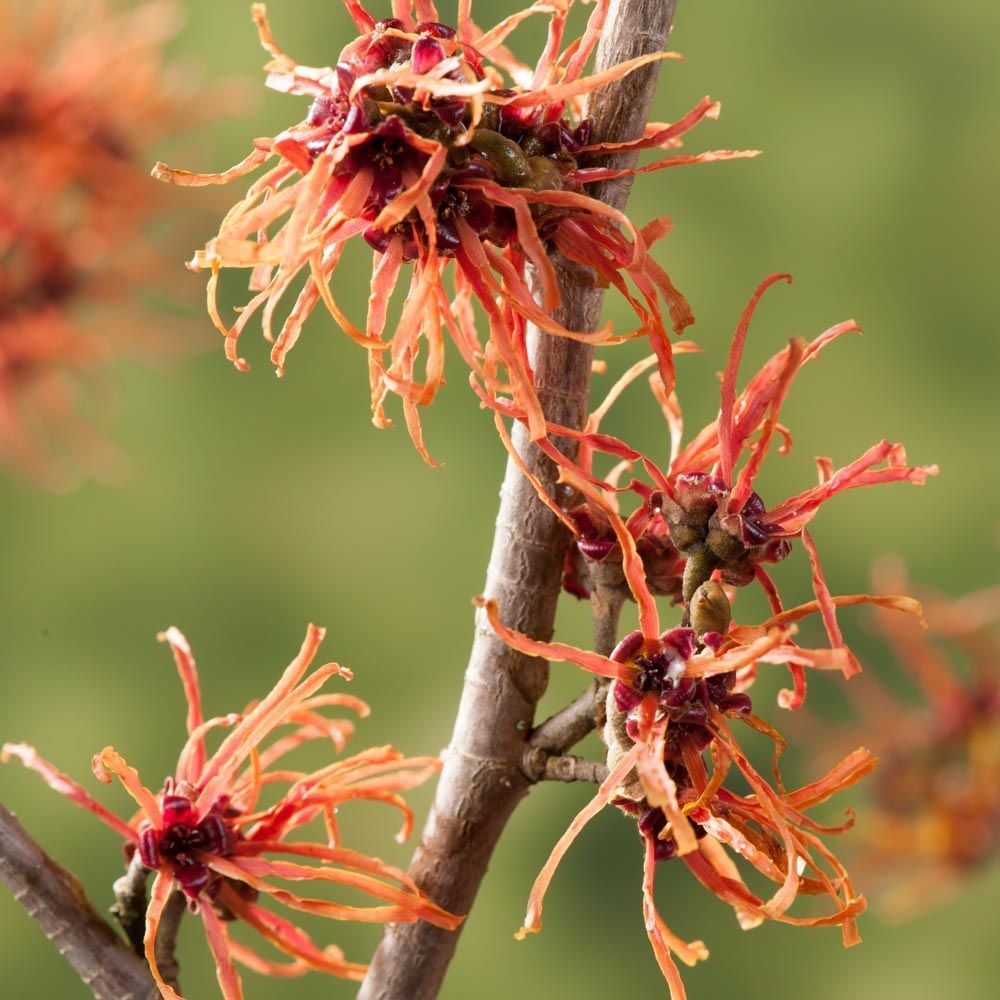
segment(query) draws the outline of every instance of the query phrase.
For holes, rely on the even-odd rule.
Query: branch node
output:
[[[582,782],[601,783],[607,777],[608,769],[604,762],[590,760],[573,754],[551,754],[539,747],[529,747],[525,752],[522,763],[522,769],[528,779],[534,783],[541,781]]]

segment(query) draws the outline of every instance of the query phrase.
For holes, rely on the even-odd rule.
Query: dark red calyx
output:
[[[174,878],[188,897],[194,899],[216,881],[217,877],[203,860],[202,855],[230,856],[235,849],[240,835],[232,823],[232,816],[227,797],[220,798],[206,815],[199,820],[192,801],[184,795],[166,794],[162,800],[163,826],[160,830],[150,825],[140,831],[138,848],[141,860],[148,869],[159,869],[164,862],[169,864]]]
[[[445,50],[439,42],[429,37],[422,37],[414,43],[411,56],[412,67],[415,72],[423,74],[429,72],[445,58]]]

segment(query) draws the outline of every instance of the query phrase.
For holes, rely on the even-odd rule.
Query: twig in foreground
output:
[[[15,816],[0,804],[0,878],[73,968],[97,1000],[152,1000],[159,997],[145,964],[113,930],[88,901],[78,881],[48,856],[23,828]]]

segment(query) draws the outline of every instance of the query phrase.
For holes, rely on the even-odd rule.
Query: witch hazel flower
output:
[[[111,469],[117,463],[115,449],[75,413],[79,382],[85,382],[107,362],[111,353],[108,342],[76,321],[71,312],[80,306],[77,270],[57,233],[48,230],[36,220],[20,219],[0,209],[0,459],[40,483],[57,487],[72,481],[71,473],[61,471],[59,465],[80,462],[97,470]]]
[[[902,696],[881,681],[890,671],[868,672],[849,691],[860,721],[847,729],[848,737],[859,731],[869,732],[881,764],[866,807],[860,811],[856,834],[860,867],[870,873],[877,905],[893,919],[907,919],[947,900],[996,861],[1000,848],[1000,588],[993,587],[952,598],[920,587],[928,625],[924,628],[876,609],[876,629],[892,650],[893,672],[909,681],[909,696]],[[898,559],[878,559],[873,574],[875,586],[911,589],[905,568]],[[827,743],[846,734],[822,721],[812,731],[824,734]]]
[[[647,935],[674,1000],[687,996],[674,959],[690,966],[709,956],[703,941],[685,941],[673,933],[656,910],[653,894],[655,864],[679,858],[703,886],[732,907],[742,928],[748,930],[769,919],[802,926],[840,925],[846,947],[860,942],[855,920],[866,906],[843,865],[820,835],[843,832],[853,821],[834,827],[819,826],[806,812],[864,777],[874,767],[875,757],[863,747],[843,759],[818,781],[791,791],[783,787],[776,760],[787,744],[769,723],[755,715],[749,691],[759,663],[793,663],[804,669],[844,670],[848,659],[843,649],[803,649],[792,641],[795,620],[818,611],[818,602],[785,612],[786,617],[755,628],[730,627],[730,604],[721,584],[705,581],[691,603],[691,625],[661,632],[655,600],[649,591],[635,544],[620,517],[610,516],[625,554],[624,569],[639,606],[641,628],[625,636],[609,657],[560,643],[538,641],[504,626],[495,601],[479,600],[492,627],[505,642],[526,654],[573,662],[609,682],[606,723],[603,732],[609,773],[593,800],[579,813],[554,848],[531,892],[526,919],[517,937],[541,930],[542,903],[558,864],[584,825],[608,804],[633,818],[643,844],[645,863],[642,896]],[[733,731],[736,722],[746,725],[775,742],[775,769],[773,784],[752,765]],[[745,882],[732,856],[741,858],[778,887],[769,899],[760,898]],[[812,917],[794,916],[788,912],[798,895],[825,895],[833,905],[827,913]],[[877,598],[861,595],[837,599],[841,604],[874,603],[898,611],[919,613],[917,603],[901,597]],[[750,795],[733,790],[725,781],[732,771],[750,787]]]
[[[707,98],[676,122],[651,124],[636,143],[597,143],[579,109],[584,95],[670,53],[653,53],[588,76],[586,68],[609,12],[610,0],[597,0],[582,35],[564,46],[563,37],[574,0],[534,4],[485,31],[473,22],[469,0],[459,3],[456,26],[443,25],[432,2],[394,1],[391,16],[378,20],[357,1],[344,2],[360,36],[345,47],[333,68],[303,67],[277,47],[260,3],[253,8],[262,43],[271,56],[266,83],[275,90],[313,100],[305,119],[274,138],[259,139],[245,161],[219,174],[195,174],[158,164],[153,175],[181,186],[228,183],[276,159],[226,217],[216,238],[194,256],[191,268],[209,271],[209,312],[226,339],[226,354],[240,370],[249,366],[238,350],[239,337],[252,319],[259,318],[279,376],[309,314],[322,302],[344,332],[368,351],[374,423],[388,425],[383,403],[390,393],[401,397],[409,433],[426,460],[417,408],[430,403],[444,379],[445,336],[450,336],[466,364],[495,392],[509,390],[526,410],[533,438],[544,437],[545,428],[525,347],[528,321],[550,334],[603,343],[646,334],[652,341],[668,382],[672,380],[671,348],[658,304],[665,303],[678,333],[693,320],[688,305],[647,249],[669,231],[669,220],[655,220],[640,231],[625,216],[587,194],[588,185],[638,171],[604,168],[593,162],[606,153],[653,148],[672,149],[701,119],[718,117],[719,105]],[[617,285],[634,308],[640,325],[632,334],[613,336],[608,327],[591,334],[567,329],[551,317],[560,300],[551,251],[556,251],[588,281]],[[363,326],[355,325],[336,302],[331,280],[348,244],[359,237],[374,250],[368,315]],[[232,325],[222,318],[215,302],[220,271],[231,267],[250,269],[253,297]],[[533,68],[519,62],[505,45],[520,23],[538,13],[549,17],[548,42]],[[754,154],[725,151],[668,156],[641,170]],[[388,339],[390,300],[408,265],[409,292]],[[487,314],[489,336],[484,344],[476,330],[473,302]],[[301,275],[305,277],[279,327],[278,309]],[[537,303],[528,282],[528,268],[535,270],[542,295]]]
[[[584,825],[608,804],[633,818],[644,847],[643,909],[648,938],[674,1000],[686,996],[675,959],[691,966],[709,955],[703,941],[684,941],[672,932],[656,910],[653,894],[655,864],[679,858],[699,882],[732,907],[741,927],[748,930],[768,919],[805,926],[839,925],[847,947],[860,941],[855,920],[866,906],[841,861],[824,843],[822,835],[843,832],[854,822],[824,828],[806,812],[870,773],[877,758],[862,747],[838,762],[820,780],[789,792],[776,767],[787,743],[770,724],[754,713],[750,691],[760,663],[784,664],[801,673],[807,668],[848,672],[853,658],[844,647],[805,650],[794,641],[797,621],[821,613],[827,600],[833,607],[865,604],[920,617],[920,603],[901,595],[830,597],[778,612],[757,627],[733,624],[729,590],[715,579],[704,579],[687,598],[683,625],[661,632],[659,612],[633,526],[607,498],[612,489],[566,460],[561,472],[580,502],[601,513],[619,548],[622,577],[638,607],[639,629],[627,634],[607,656],[559,642],[542,642],[504,626],[495,600],[477,599],[491,627],[504,642],[528,655],[572,662],[606,682],[607,700],[602,737],[607,749],[608,777],[554,848],[533,887],[520,937],[540,930],[543,900],[558,864]],[[744,752],[733,728],[741,723],[775,742],[774,781],[763,777]],[[760,898],[745,883],[733,854],[778,886],[770,898]],[[827,914],[799,917],[788,912],[799,895],[826,895],[832,904]],[[581,435],[584,464],[590,461],[587,450],[616,453],[617,445],[601,436],[592,423]],[[731,772],[750,788],[749,796],[726,785]],[[608,395],[611,403],[627,379]],[[679,427],[673,450],[679,450]]]
[[[830,458],[817,458],[818,484],[768,509],[753,484],[777,434],[782,440],[781,452],[791,448],[791,434],[778,422],[781,408],[796,374],[827,345],[846,333],[861,331],[852,320],[835,325],[810,342],[795,337],[754,375],[741,393],[735,388],[739,366],[754,311],[766,290],[779,281],[792,282],[789,274],[772,274],[760,282],[737,325],[722,381],[720,411],[715,421],[702,430],[686,448],[675,454],[665,475],[650,461],[644,462],[660,494],[651,498],[669,527],[674,546],[687,557],[683,597],[689,598],[701,581],[715,574],[724,582],[739,587],[758,580],[777,614],[783,610],[779,594],[763,566],[785,559],[795,538],[801,539],[809,557],[814,591],[831,645],[846,651],[849,677],[861,668],[844,643],[816,548],[806,526],[825,502],[845,490],[895,482],[923,484],[928,476],[937,474],[938,466],[909,466],[903,444],[879,440],[854,461],[837,469]],[[804,674],[793,670],[796,686],[787,707],[800,706],[805,693]],[[744,450],[748,453],[742,467],[736,469]]]
[[[795,337],[760,368],[741,391],[737,390],[738,371],[751,321],[764,291],[779,281],[792,281],[788,274],[771,274],[757,287],[737,325],[722,380],[720,414],[685,446],[682,410],[676,393],[665,384],[658,369],[649,376],[650,388],[669,429],[670,451],[666,468],[600,429],[602,422],[627,387],[656,365],[655,356],[638,362],[622,375],[579,432],[549,424],[549,431],[578,441],[578,457],[570,460],[552,445],[545,451],[560,468],[560,494],[551,496],[534,480],[539,496],[571,530],[575,541],[568,552],[564,580],[568,591],[588,597],[592,578],[602,565],[620,566],[623,556],[620,533],[613,525],[625,494],[637,496],[640,504],[624,519],[624,527],[645,568],[646,588],[688,604],[702,583],[712,578],[734,589],[758,581],[777,616],[783,611],[781,598],[765,567],[787,558],[795,538],[801,539],[809,558],[813,586],[831,645],[846,651],[845,672],[850,677],[861,669],[845,644],[815,545],[806,527],[825,502],[845,490],[895,482],[922,484],[939,470],[936,465],[910,466],[903,444],[880,440],[852,462],[837,469],[830,458],[817,458],[819,484],[769,508],[753,485],[776,436],[782,442],[778,452],[786,453],[793,443],[790,431],[778,421],[782,406],[797,373],[837,338],[860,329],[852,319],[831,327],[809,342]],[[479,390],[480,399],[494,410],[499,425],[503,417],[525,421],[526,413],[512,403]],[[805,696],[805,673],[792,663],[794,690],[782,693],[784,707],[800,707]],[[617,461],[610,474],[595,472],[595,457],[603,454]],[[508,433],[500,434],[516,460]],[[634,466],[646,473],[642,479],[632,475]]]
[[[0,60],[0,461],[42,485],[61,489],[74,483],[80,471],[110,477],[123,465],[117,449],[80,413],[104,397],[103,376],[111,357],[165,349],[148,325],[148,316],[133,306],[133,289],[153,287],[150,275],[162,272],[155,254],[144,252],[140,229],[162,208],[162,200],[148,182],[144,151],[191,119],[192,88],[178,68],[164,62],[163,45],[180,26],[179,8],[172,2],[141,3],[117,12],[104,2],[38,0],[35,4],[5,4],[0,19],[4,41]]]
[[[440,769],[437,758],[408,758],[389,745],[367,749],[307,773],[288,766],[286,756],[308,742],[325,741],[339,754],[355,729],[350,720],[326,715],[326,708],[346,708],[364,717],[370,711],[364,701],[343,693],[319,693],[330,678],[352,679],[350,671],[333,662],[309,670],[325,632],[311,624],[298,654],[269,693],[240,712],[205,719],[195,661],[185,637],[173,627],[159,637],[171,646],[187,702],[187,737],[174,772],[154,794],[114,748],[108,746],[93,758],[94,775],[107,784],[117,777],[139,808],[129,819],[119,818],[25,743],[4,744],[2,759],[18,758],[57,791],[95,815],[125,840],[126,856],[155,874],[145,918],[144,952],[162,998],[179,1000],[179,993],[161,976],[155,950],[164,909],[172,894],[180,891],[203,925],[223,996],[230,1000],[244,996],[236,962],[262,973],[288,978],[314,970],[360,982],[367,966],[347,960],[335,945],[319,946],[302,928],[257,902],[263,896],[294,911],[336,919],[367,922],[409,922],[422,919],[452,931],[462,922],[427,899],[405,872],[342,843],[336,812],[344,803],[361,800],[379,801],[402,812],[403,824],[398,840],[410,835],[414,818],[402,795]],[[291,961],[277,962],[232,939],[227,926],[241,920]],[[344,904],[310,894],[334,886],[345,886],[375,899],[375,905]],[[215,752],[208,751],[206,737],[218,730],[228,730]],[[322,824],[326,836],[296,836],[315,824]],[[292,891],[275,881],[308,884],[309,892]]]

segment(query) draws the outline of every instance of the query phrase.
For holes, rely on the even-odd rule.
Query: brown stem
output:
[[[626,597],[624,587],[606,588],[597,585],[592,594],[592,611],[595,651],[604,656],[609,656],[617,643],[619,623]]]
[[[77,879],[48,857],[24,829],[14,815],[0,805],[0,878],[76,972],[97,1000],[150,1000],[160,997],[144,963],[113,930],[88,901]]]
[[[435,902],[456,913],[469,912],[496,844],[512,812],[531,786],[521,767],[536,705],[548,682],[548,663],[513,651],[496,636],[480,610],[456,721],[434,802],[409,872]],[[511,461],[507,464],[484,595],[497,599],[506,625],[544,640],[552,635],[567,533]],[[388,927],[360,991],[358,1000],[427,1000],[436,997],[460,935],[420,922]],[[582,429],[588,403],[592,348],[572,340],[550,336],[529,330],[529,351],[539,398],[549,420]],[[597,70],[666,46],[676,0],[614,0],[597,55]],[[593,93],[585,110],[600,141],[621,141],[639,137],[646,122],[659,70],[654,63]],[[555,317],[570,330],[596,330],[604,290],[580,283],[578,274],[555,261],[563,302]],[[556,469],[527,438],[524,428],[515,425],[514,444],[527,466],[551,494],[556,484]],[[590,192],[620,210],[631,186],[627,178],[596,187]],[[626,165],[635,159],[619,153],[614,165]]]
[[[529,748],[556,755],[562,754],[581,741],[596,725],[595,711],[600,690],[603,686],[599,680],[595,680],[571,703],[548,718],[531,732]]]
[[[597,677],[574,701],[548,718],[531,732],[522,769],[533,782],[547,778],[548,757],[557,758],[585,738],[592,730],[603,726],[605,702],[609,681]],[[617,636],[621,612],[627,596],[621,571],[593,572],[600,567],[591,567],[591,599],[595,652],[608,656],[617,644]],[[575,780],[570,777],[559,780]]]
[[[140,956],[144,956],[144,942],[147,900],[146,885],[150,871],[143,866],[138,850],[133,855],[125,875],[114,882],[113,889],[116,901],[111,908],[111,912],[121,926],[135,953]]]
[[[154,946],[155,950],[156,964],[164,981],[180,993],[179,980],[180,967],[176,955],[176,946],[181,920],[187,910],[187,901],[182,891],[174,890],[164,907]]]
[[[532,781],[552,781],[571,782],[582,781],[600,784],[608,775],[607,765],[602,761],[594,761],[575,755],[552,755],[536,747],[527,749],[524,760],[524,769]]]

